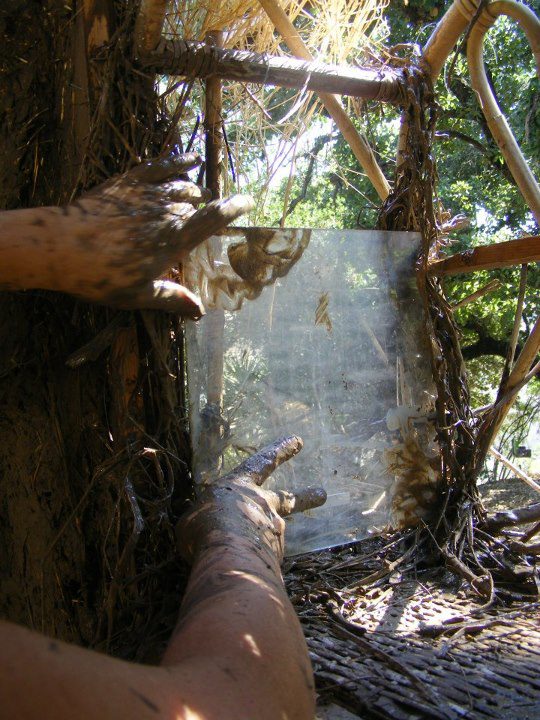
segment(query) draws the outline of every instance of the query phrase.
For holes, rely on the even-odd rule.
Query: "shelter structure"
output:
[[[417,376],[410,334],[396,340],[391,362],[372,324],[364,317],[363,331],[397,390],[395,406],[385,414],[386,429],[396,440],[386,468],[395,478],[389,492],[395,526],[357,544],[289,560],[288,581],[293,600],[305,625],[321,693],[368,717],[507,717],[505,709],[489,703],[490,679],[479,673],[464,694],[453,671],[480,662],[464,643],[473,632],[500,649],[504,634],[491,628],[529,628],[538,611],[540,503],[489,515],[477,492],[477,479],[496,434],[519,391],[539,372],[540,318],[518,354],[516,350],[528,264],[540,261],[540,239],[533,236],[446,256],[444,238],[456,224],[438,203],[433,148],[437,109],[433,84],[458,41],[466,42],[471,79],[487,123],[533,216],[540,222],[540,190],[491,92],[481,57],[484,39],[499,15],[509,16],[521,26],[539,64],[540,22],[526,6],[513,0],[454,0],[420,53],[399,57],[383,53],[361,68],[316,61],[317,34],[309,47],[298,28],[304,2],[193,2],[85,0],[43,10],[35,0],[23,13],[15,0],[4,24],[8,42],[0,54],[6,66],[3,114],[18,131],[4,130],[0,138],[7,181],[2,189],[3,207],[62,202],[147,158],[189,148],[193,141],[179,136],[178,124],[196,82],[205,82],[206,185],[216,198],[229,191],[222,172],[229,149],[221,109],[222,79],[250,92],[252,85],[298,89],[300,107],[313,92],[336,124],[381,199],[377,234],[382,257],[390,234],[412,233],[417,243],[408,281],[395,284],[396,315],[406,328],[412,323],[411,306],[421,321],[431,404],[418,407],[406,378]],[[205,391],[190,429],[204,435],[205,458],[189,436],[185,331],[178,318],[153,311],[117,312],[42,292],[2,296],[0,300],[2,427],[1,471],[4,477],[3,578],[0,605],[6,616],[62,638],[132,658],[153,658],[172,626],[182,571],[174,554],[173,526],[186,498],[197,491],[197,474],[219,472],[234,439],[223,413],[226,315],[300,266],[310,235],[252,229],[230,231],[226,265],[223,237],[212,237],[184,268],[173,268],[171,278],[185,276],[211,309],[204,328]],[[496,401],[478,412],[471,409],[458,331],[442,285],[445,275],[513,265],[523,266],[512,337]],[[401,109],[395,178],[386,178],[373,151],[345,109],[342,97],[389,103]],[[534,629],[520,648],[522,695],[531,719],[538,710],[538,636]],[[504,656],[495,690],[510,703],[515,700],[515,668]],[[328,331],[333,322],[324,288],[319,295],[314,322]],[[371,15],[350,0],[345,12],[369,26],[383,9],[371,3]],[[54,127],[55,148],[41,140],[42,116]],[[17,106],[17,89],[33,89],[36,99]],[[504,535],[504,529],[523,526],[520,537]],[[452,606],[460,582],[468,591]],[[54,78],[54,104],[48,97],[49,76]],[[34,14],[31,31],[25,34],[24,22]],[[21,63],[14,50],[26,42]],[[171,112],[172,87],[177,100]]]

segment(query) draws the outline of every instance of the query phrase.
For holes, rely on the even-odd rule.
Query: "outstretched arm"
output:
[[[194,152],[179,156],[145,163],[93,189],[66,207],[46,207],[0,212],[0,289],[15,290],[37,288],[66,292],[86,300],[128,309],[133,308],[162,309],[194,318],[200,317],[203,311],[200,301],[188,290],[175,282],[160,278],[166,271],[186,258],[197,245],[253,207],[251,198],[241,195],[199,207],[209,199],[208,191],[185,179],[185,173],[200,164],[201,158]]]
[[[189,585],[181,607],[179,621],[161,666],[154,668],[131,664],[46,639],[25,630],[7,625],[0,633],[0,704],[6,716],[32,720],[64,719],[103,720],[128,718],[184,720],[273,720],[280,718],[311,720],[314,715],[313,677],[305,642],[296,616],[284,590],[280,570],[283,542],[283,522],[280,515],[322,504],[325,499],[324,491],[312,490],[299,495],[269,492],[260,487],[275,467],[301,450],[301,440],[292,436],[273,444],[248,460],[229,475],[207,486],[179,527],[180,545],[194,563]]]

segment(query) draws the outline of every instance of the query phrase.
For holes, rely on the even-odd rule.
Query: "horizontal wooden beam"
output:
[[[398,103],[403,97],[404,82],[401,71],[388,69],[354,68],[300,60],[295,58],[271,56],[250,52],[212,47],[204,43],[181,40],[167,40],[163,39],[156,50],[140,58],[140,63],[147,69],[155,73],[193,78],[217,77],[234,81],[310,90],[318,92],[346,95],[393,103]]]
[[[434,276],[442,276],[508,267],[540,261],[540,236],[530,236],[515,240],[479,247],[432,262],[428,266],[428,274]]]

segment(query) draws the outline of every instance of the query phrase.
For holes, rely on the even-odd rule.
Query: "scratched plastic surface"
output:
[[[335,546],[364,537],[389,523],[392,473],[381,459],[385,448],[395,442],[387,420],[400,403],[428,412],[431,404],[429,365],[423,345],[422,309],[414,282],[413,265],[419,242],[417,234],[370,231],[313,230],[308,248],[289,274],[234,313],[224,312],[223,342],[219,330],[223,310],[212,310],[200,323],[189,323],[187,337],[190,414],[196,480],[230,469],[252,451],[285,434],[297,434],[305,441],[302,453],[273,474],[272,484],[292,490],[309,485],[323,485],[329,496],[325,506],[287,520],[286,551],[288,555]],[[223,411],[214,403],[221,361],[223,365]],[[397,300],[397,287],[401,300],[406,292],[406,336],[402,334],[404,303]],[[224,248],[231,239],[222,238]]]

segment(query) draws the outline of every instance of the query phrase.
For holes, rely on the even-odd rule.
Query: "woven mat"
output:
[[[288,590],[303,625],[315,671],[320,702],[335,702],[364,718],[390,718],[394,720],[484,718],[536,720],[540,717],[540,604],[536,602],[484,610],[466,587],[461,587],[455,577],[441,570],[415,570],[400,561],[399,543],[394,554],[382,548],[393,538],[373,538],[352,547],[301,556],[289,562],[285,572]]]

